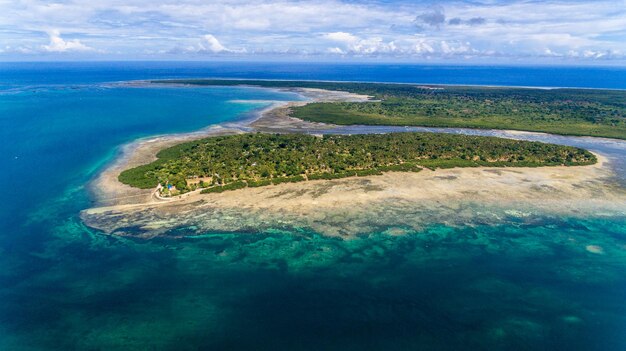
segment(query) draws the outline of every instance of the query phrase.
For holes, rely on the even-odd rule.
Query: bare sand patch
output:
[[[123,170],[135,167],[152,162],[157,159],[156,155],[160,150],[181,143],[210,136],[226,135],[231,134],[242,133],[243,131],[232,128],[225,128],[216,126],[202,131],[188,134],[170,135],[156,137],[140,140],[124,146],[121,151],[121,155],[95,179],[90,184],[90,188],[100,205],[115,205],[149,203],[154,201],[153,194],[153,189],[138,189],[119,182],[118,177]]]
[[[313,124],[296,119],[288,117],[289,107],[313,102],[360,101],[369,100],[368,96],[338,91],[330,91],[318,89],[298,88],[281,89],[279,90],[295,92],[305,97],[307,101],[290,102],[284,101],[274,101],[269,107],[260,110],[249,120],[242,123],[230,123],[214,126],[198,131],[190,133],[166,135],[142,139],[124,146],[119,157],[96,178],[89,186],[99,205],[116,205],[150,203],[155,201],[152,190],[145,190],[134,188],[119,182],[118,177],[123,170],[149,163],[156,160],[156,155],[160,150],[181,143],[211,136],[227,135],[248,132],[252,130],[270,132],[282,132],[301,131],[314,125],[319,129],[322,124]]]
[[[617,215],[626,216],[626,189],[614,183],[614,174],[605,157],[598,155],[599,162],[591,166],[524,168],[460,168],[412,173],[387,173],[381,176],[358,177],[291,183],[202,195],[197,191],[165,200],[154,196],[153,190],[140,190],[120,183],[117,178],[122,170],[155,161],[158,150],[183,142],[205,137],[256,131],[281,133],[288,132],[322,132],[335,126],[307,122],[289,117],[290,108],[313,101],[366,101],[368,96],[315,89],[280,89],[296,92],[307,97],[309,101],[277,102],[258,113],[255,118],[245,123],[216,126],[194,133],[148,138],[125,146],[120,157],[91,184],[100,206],[82,212],[81,216],[87,225],[113,234],[152,237],[171,233],[177,227],[187,227],[186,234],[213,231],[254,231],[284,227],[309,228],[326,235],[350,237],[382,227],[391,236],[436,223],[448,225],[497,224],[505,220],[518,221],[532,221],[536,214],[562,216]]]
[[[597,245],[587,245],[585,248],[588,252],[596,254],[604,254],[604,250],[601,246]]]
[[[212,230],[227,231],[252,230],[256,228],[284,226],[310,228],[327,235],[348,237],[364,233],[375,227],[395,226],[393,233],[399,233],[405,228],[417,229],[433,223],[452,225],[498,222],[504,218],[525,219],[537,213],[572,216],[587,216],[591,213],[596,214],[626,215],[626,191],[610,182],[611,172],[603,157],[599,156],[599,163],[591,166],[571,167],[511,168],[460,168],[431,171],[427,170],[417,173],[386,173],[381,176],[355,177],[336,180],[320,180],[244,189],[214,194],[195,193],[176,201],[96,208],[85,211],[83,217],[87,224],[110,233],[134,235],[126,230],[130,226],[139,235],[152,236],[164,233],[178,226],[194,226],[199,233]]]
[[[263,112],[257,120],[254,121],[249,125],[258,131],[274,133],[299,132],[305,132],[311,130],[322,131],[336,127],[322,123],[310,122],[291,117],[291,112],[293,107],[302,106],[312,102],[362,102],[371,100],[371,96],[362,95],[339,91],[331,91],[319,89],[305,88],[292,88],[283,90],[294,92],[306,97],[308,101],[294,101]]]

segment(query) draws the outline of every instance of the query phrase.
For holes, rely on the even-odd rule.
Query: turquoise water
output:
[[[5,127],[0,129],[0,138],[4,141],[0,147],[1,162],[9,166],[0,175],[0,183],[12,185],[4,187],[4,195],[12,199],[11,203],[21,210],[16,213],[6,210],[0,212],[0,219],[13,225],[25,222],[23,215],[31,213],[44,203],[62,196],[85,184],[101,167],[115,156],[117,147],[138,138],[157,134],[195,131],[208,125],[245,118],[247,112],[269,105],[262,102],[241,103],[229,101],[234,99],[263,101],[270,99],[285,100],[298,98],[293,94],[281,93],[258,89],[226,88],[192,89],[133,87],[99,84],[83,85],[25,87],[0,94],[0,121]]]
[[[121,145],[142,136],[196,130],[210,124],[241,119],[255,109],[266,105],[258,100],[292,100],[294,95],[251,88],[133,88],[103,83],[75,72],[67,84],[47,82],[44,74],[37,85],[32,75],[21,82],[13,71],[0,85],[11,86],[0,93],[1,147],[3,200],[0,204],[0,350],[79,350],[316,349],[367,350],[391,349],[454,350],[463,349],[506,350],[626,350],[626,218],[590,215],[585,218],[564,218],[538,214],[527,220],[505,219],[498,224],[451,227],[432,225],[397,236],[382,227],[351,240],[324,237],[305,228],[278,228],[261,232],[213,233],[182,239],[139,240],[105,235],[82,225],[77,212],[92,205],[85,184],[115,157]],[[626,159],[624,144],[591,139],[553,137],[559,142],[582,142],[616,160]],[[603,250],[594,254],[585,247],[597,244]],[[125,72],[117,70],[115,80],[123,80]],[[252,103],[235,103],[230,100],[256,100]],[[49,76],[58,78],[63,75],[52,70]],[[179,234],[193,228],[178,228]]]

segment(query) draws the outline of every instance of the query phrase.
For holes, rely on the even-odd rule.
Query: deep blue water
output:
[[[136,240],[109,236],[83,226],[77,212],[92,205],[85,184],[116,156],[120,146],[139,137],[196,130],[211,124],[241,119],[254,109],[266,105],[258,100],[294,100],[293,94],[250,88],[158,88],[118,86],[108,82],[153,78],[212,77],[349,80],[470,84],[626,88],[626,70],[615,68],[537,68],[341,65],[218,63],[130,63],[26,64],[0,63],[0,157],[3,200],[0,204],[0,350],[79,350],[144,349],[165,350],[228,349],[366,349],[613,350],[626,349],[626,218],[590,215],[586,218],[561,218],[538,214],[532,220],[457,227],[435,224],[419,230],[407,228],[407,235],[393,236],[377,230],[350,241],[328,238],[304,228],[282,228],[267,232],[209,233],[199,238]],[[551,141],[582,145],[624,161],[626,157],[624,143],[586,138],[551,137]],[[595,254],[584,249],[588,244],[602,247],[605,254]],[[247,104],[230,100],[256,100]]]
[[[626,67],[552,67],[460,66],[434,66],[403,64],[357,64],[306,63],[290,62],[268,63],[230,62],[136,62],[72,63],[0,63],[0,89],[25,84],[37,85],[42,84],[76,84],[144,79],[197,77],[311,80],[363,81],[409,83],[520,86],[626,89]]]

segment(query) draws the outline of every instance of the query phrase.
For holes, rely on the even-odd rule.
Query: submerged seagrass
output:
[[[328,179],[379,174],[386,171],[419,171],[422,167],[435,168],[493,166],[509,166],[526,167],[568,165],[586,165],[596,163],[596,158],[592,153],[580,148],[535,142],[513,140],[491,137],[426,133],[398,133],[363,135],[330,135],[316,136],[301,134],[273,134],[255,133],[212,137],[180,144],[157,153],[158,159],[152,163],[123,171],[119,176],[120,182],[141,188],[152,188],[159,184],[172,186],[179,193],[206,187],[205,192],[211,192],[282,183],[318,179]]]

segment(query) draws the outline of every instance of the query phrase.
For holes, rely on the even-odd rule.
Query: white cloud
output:
[[[207,34],[202,37],[202,40],[195,45],[187,47],[184,51],[191,53],[208,53],[212,54],[229,53],[244,53],[248,50],[244,49],[230,49],[224,46],[213,34]]]
[[[3,48],[5,49],[0,49],[0,53],[9,53],[28,54],[32,54],[37,52],[35,51],[30,48],[22,46],[13,47],[9,45],[8,45]]]
[[[338,54],[343,55],[347,53],[342,49],[338,47],[327,48],[327,52],[331,54]]]
[[[584,50],[583,52],[583,56],[587,58],[601,58],[607,55],[609,53],[605,52],[600,52],[589,50]]]
[[[230,51],[224,47],[213,35],[209,34],[208,34],[204,36],[204,38],[206,46],[203,45],[203,49],[215,53],[217,53],[225,51]]]
[[[547,56],[552,56],[557,57],[562,56],[562,55],[558,53],[553,51],[549,48],[546,48],[544,51],[544,55]]]
[[[324,38],[330,41],[342,44],[345,46],[345,50],[337,47],[327,50],[332,53],[338,53],[342,54],[346,53],[370,55],[372,54],[391,53],[395,52],[398,49],[393,41],[389,42],[385,42],[383,38],[377,36],[366,38],[360,38],[350,33],[342,32],[334,32],[323,35]]]
[[[353,43],[358,41],[359,39],[355,36],[349,33],[343,32],[331,32],[333,33],[328,33],[324,35],[324,39],[325,38],[329,40],[344,43]]]
[[[91,46],[132,58],[153,55],[176,55],[183,58],[189,53],[268,55],[375,55],[439,57],[444,58],[465,55],[482,56],[574,58],[588,60],[624,58],[626,50],[626,0],[601,0],[595,1],[561,0],[531,1],[525,0],[439,1],[440,6],[428,6],[435,2],[411,1],[326,0],[311,1],[293,0],[213,0],[103,0],[95,1],[65,0],[61,1],[43,0],[0,1],[0,32],[2,44],[14,48],[3,53],[18,53],[15,48],[37,52],[78,52],[95,51]],[[45,37],[40,34],[50,28],[58,29]],[[76,34],[70,39],[63,38],[60,33]],[[80,41],[89,36],[89,45]]]
[[[416,54],[431,54],[435,53],[435,50],[432,43],[429,43],[424,40],[418,40],[418,41],[412,44],[411,50]]]
[[[244,30],[265,30],[271,28],[271,23],[268,19],[264,18],[257,18],[259,19],[254,19],[238,20],[233,23],[233,27],[237,29]]]
[[[451,43],[446,41],[441,41],[439,44],[441,53],[445,55],[449,55],[468,54],[477,53],[477,51],[472,48],[470,43],[468,42]]]
[[[327,48],[326,53],[344,55],[349,54],[361,56],[373,55],[377,56],[384,55],[417,56],[428,56],[435,55],[446,56],[465,55],[469,54],[473,55],[481,53],[472,48],[470,42],[464,42],[440,40],[433,38],[417,37],[413,36],[409,37],[401,37],[397,39],[390,40],[386,40],[381,37],[377,36],[362,38],[350,33],[342,32],[334,32],[323,35],[323,38],[343,46],[344,47],[333,47]]]
[[[49,31],[48,32],[50,43],[42,46],[42,50],[49,52],[60,52],[83,51],[81,52],[90,51],[94,51],[96,50],[82,43],[77,39],[67,41],[62,38],[59,30],[54,29]]]

